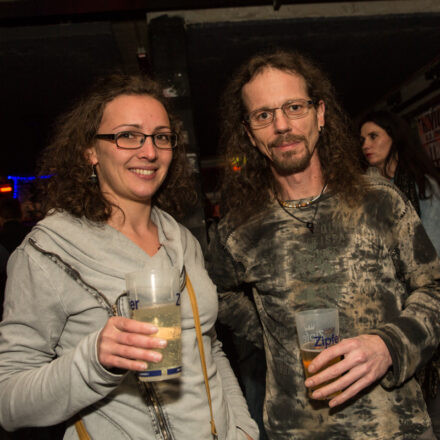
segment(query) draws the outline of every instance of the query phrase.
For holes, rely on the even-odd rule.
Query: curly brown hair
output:
[[[187,162],[185,150],[182,140],[180,122],[169,112],[169,103],[163,95],[162,88],[159,83],[146,76],[132,76],[116,73],[98,80],[86,96],[79,101],[72,109],[58,119],[52,141],[43,151],[38,164],[38,176],[51,176],[45,179],[39,179],[41,186],[41,201],[44,214],[51,210],[59,211],[64,210],[76,217],[84,217],[95,222],[105,222],[110,218],[114,205],[104,197],[98,185],[90,182],[92,167],[86,156],[86,150],[93,145],[106,105],[120,95],[148,95],[159,101],[167,110],[172,130],[178,134],[178,146],[173,152],[173,158],[166,179],[154,196],[153,203],[173,215],[181,218],[196,199],[195,189]]]
[[[258,54],[241,66],[226,89],[221,100],[221,133],[220,144],[226,158],[226,168],[221,190],[222,215],[227,213],[239,222],[259,212],[271,202],[278,189],[275,179],[271,171],[269,159],[250,143],[243,121],[247,110],[243,102],[242,95],[242,87],[265,69],[273,68],[299,75],[304,78],[310,98],[317,104],[321,99],[325,104],[325,127],[318,141],[317,149],[323,173],[323,178],[332,192],[337,193],[350,206],[355,206],[362,191],[362,173],[357,146],[358,142],[348,118],[337,101],[333,87],[325,75],[314,62],[299,53],[279,50],[274,52]],[[243,163],[240,172],[235,171],[228,164],[237,159]]]

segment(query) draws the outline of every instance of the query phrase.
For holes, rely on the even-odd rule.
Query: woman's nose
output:
[[[146,157],[147,159],[151,161],[156,159],[157,157],[157,149],[154,144],[153,142],[153,138],[151,137],[147,137],[144,142],[142,146],[138,151],[138,155],[142,157]]]

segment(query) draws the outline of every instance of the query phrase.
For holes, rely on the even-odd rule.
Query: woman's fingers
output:
[[[167,345],[167,340],[151,336],[158,332],[158,327],[151,324],[138,321],[122,317],[112,317],[107,321],[98,338],[98,358],[100,363],[107,368],[117,368],[137,371],[146,370],[148,362],[159,362],[162,358],[162,354],[149,349],[159,348],[163,348]]]

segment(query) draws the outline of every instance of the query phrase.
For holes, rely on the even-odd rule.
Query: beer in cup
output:
[[[181,326],[180,303],[179,276],[178,271],[172,268],[166,269],[147,269],[127,274],[125,278],[128,296],[133,319],[153,324],[160,330],[152,336],[167,339],[167,346],[162,349],[154,349],[162,352],[163,360],[157,363],[149,363],[147,370],[137,373],[140,381],[159,381],[174,378],[181,375]]]
[[[339,328],[338,311],[335,307],[318,309],[307,310],[295,313],[295,318],[302,360],[306,378],[312,376],[308,371],[309,366],[315,357],[319,355],[326,348],[339,342]],[[312,393],[316,390],[336,380],[336,378],[308,390],[308,396],[312,399]],[[316,374],[328,367],[340,361],[340,356],[331,361],[320,370],[315,373]],[[329,400],[341,392],[338,392],[324,398]]]

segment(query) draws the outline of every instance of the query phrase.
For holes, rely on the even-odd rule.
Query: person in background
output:
[[[182,376],[176,379],[152,383],[138,381],[135,373],[146,369],[148,364],[160,361],[167,340],[155,336],[158,330],[154,325],[114,314],[125,287],[125,274],[151,266],[177,269],[184,283],[186,273],[190,277],[197,297],[215,423],[219,440],[258,439],[258,429],[250,415],[237,381],[215,335],[214,326],[217,316],[217,292],[205,269],[200,245],[190,232],[170,215],[184,212],[194,193],[177,121],[168,111],[168,105],[158,84],[147,77],[133,77],[117,74],[101,80],[84,99],[60,119],[53,142],[43,153],[39,175],[52,175],[44,181],[43,209],[46,215],[10,257],[3,320],[0,325],[0,424],[9,431],[28,426],[45,426],[65,422],[67,427],[64,439],[77,438],[74,421],[80,418],[92,439],[147,439],[206,440],[212,438],[210,414],[191,307],[186,287],[181,293],[182,335]]]
[[[435,166],[406,121],[401,117],[389,111],[379,110],[364,115],[359,123],[362,152],[368,164],[378,170],[382,176],[390,180],[406,195],[417,212],[427,233],[440,256],[440,173]],[[433,424],[435,434],[440,440],[440,354],[438,349],[432,360],[418,375],[419,379],[422,384],[429,411]]]
[[[362,175],[358,154],[358,139],[337,100],[331,83],[315,63],[298,53],[275,51],[254,56],[238,70],[225,91],[220,112],[222,116],[221,144],[225,149],[226,164],[234,158],[247,158],[239,173],[227,166],[222,190],[222,215],[215,238],[210,243],[208,270],[218,289],[220,302],[219,319],[238,335],[265,349],[267,368],[264,422],[270,440],[381,440],[434,439],[431,423],[415,373],[432,355],[440,340],[440,261],[414,209],[395,186],[381,178]],[[296,310],[323,308],[338,308],[342,341],[322,351],[307,368],[312,375],[305,381],[294,317]],[[244,286],[252,286],[256,308],[243,293]],[[313,400],[307,397],[307,388],[319,386],[312,394]]]
[[[426,231],[440,256],[440,230],[439,226],[440,212],[440,173],[405,120],[394,113],[384,110],[367,113],[359,122],[362,153],[370,166],[378,169],[381,175],[390,180],[407,196],[419,215]]]

